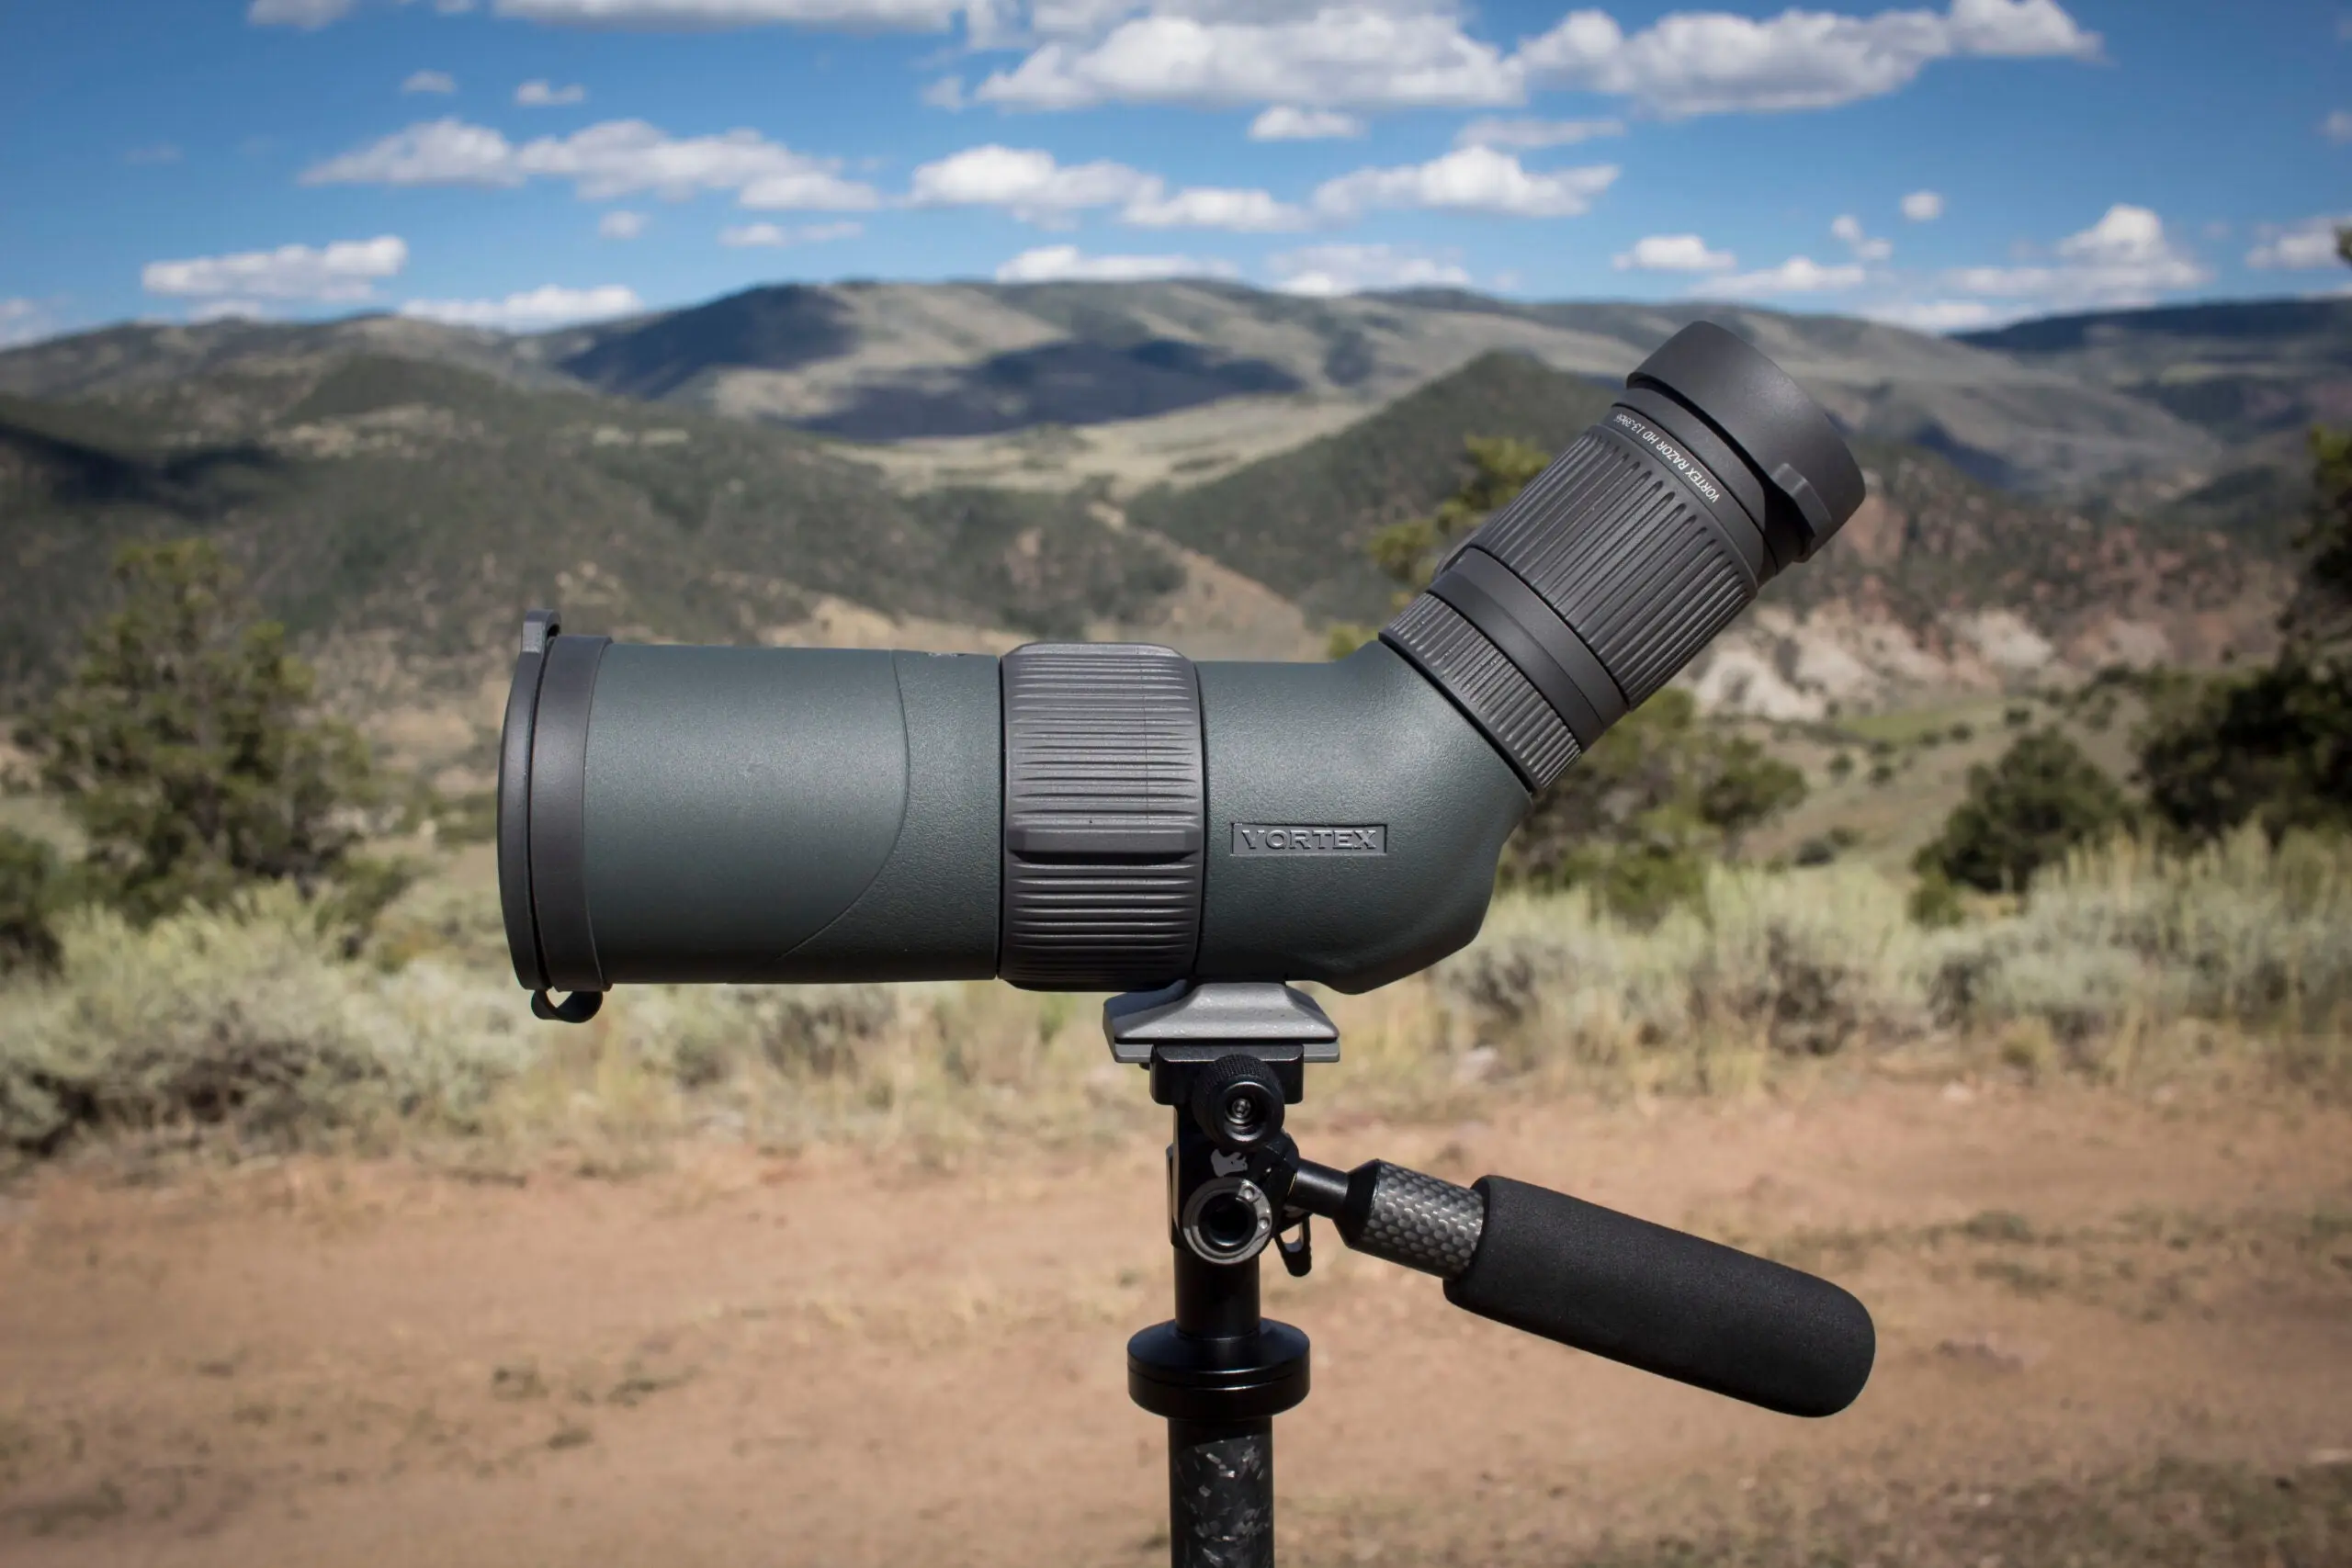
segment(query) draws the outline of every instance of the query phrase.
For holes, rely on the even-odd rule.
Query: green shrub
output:
[[[292,888],[279,887],[138,928],[115,910],[85,907],[62,919],[56,977],[0,992],[0,1148],[47,1154],[83,1132],[214,1128],[242,1145],[283,1147],[399,1118],[462,1120],[524,1057],[514,999],[427,964],[389,977],[341,962],[341,945]]]
[[[2302,557],[2296,589],[2280,622],[2281,650],[2271,665],[2252,674],[2204,682],[2179,680],[2158,683],[2151,717],[2139,737],[2140,766],[2154,812],[2185,837],[2211,838],[2252,821],[2275,836],[2299,828],[2352,831],[2352,432],[2314,431],[2312,435],[2313,510],[2297,542]]]
[[[2070,740],[2052,728],[2021,737],[1994,765],[1971,768],[1966,798],[1951,814],[1939,835],[1919,851],[1916,864],[1922,874],[1988,891],[2024,888],[2035,872],[2081,844],[2104,838],[2126,824],[2129,811],[2121,790]]]
[[[2352,831],[2352,666],[2330,667],[2284,661],[2249,675],[2168,684],[2159,691],[2153,713],[2138,737],[2140,770],[2151,807],[2163,821],[2186,837],[2209,840],[2251,821],[2276,834],[2301,827]]]
[[[56,853],[46,842],[12,829],[0,829],[0,977],[18,970],[53,968],[60,952],[53,927],[62,881]]]
[[[2042,874],[2017,916],[1951,931],[1933,949],[1930,1001],[1948,1024],[1979,1028],[2015,1019],[2037,1019],[2078,1043],[2115,1030],[2130,1020],[2204,1019],[2267,1031],[2340,1032],[2352,1008],[2352,844],[2297,834],[2274,846],[2257,830],[2248,829],[2185,855],[2131,840],[2077,852]]]
[[[1587,891],[1547,898],[1514,898],[1499,903],[1477,945],[1442,963],[1431,975],[1440,998],[1480,1043],[1494,1044],[1513,1067],[1607,1068],[1640,1077],[1685,1074],[1698,1058],[1744,1050],[1805,1057],[1836,1054],[1863,1036],[1895,1037],[1915,1031],[1924,1017],[1913,975],[1917,940],[1901,915],[1899,894],[1883,878],[1859,866],[1793,874],[1716,866],[1707,869],[1700,897],[1646,929],[1614,917]]]
[[[1507,848],[1500,871],[1505,883],[1543,890],[1590,885],[1615,912],[1646,920],[1699,894],[1710,862],[1737,852],[1743,836],[1801,800],[1806,789],[1802,773],[1767,753],[1756,741],[1703,721],[1690,693],[1669,687],[1631,713],[1538,798]]]

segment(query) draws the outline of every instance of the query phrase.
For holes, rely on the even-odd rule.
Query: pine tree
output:
[[[124,604],[89,632],[75,675],[18,730],[44,784],[59,793],[87,842],[85,869],[88,891],[146,920],[194,903],[215,906],[254,880],[289,880],[314,888],[342,867],[359,833],[356,811],[371,788],[365,746],[350,727],[312,716],[313,675],[288,649],[284,626],[258,616],[233,568],[209,540],[126,547],[114,562]]]

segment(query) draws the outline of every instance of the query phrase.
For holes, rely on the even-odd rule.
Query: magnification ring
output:
[[[1012,984],[1042,988],[1136,988],[1166,984],[1189,973],[1197,950],[1203,898],[1205,773],[1198,677],[1190,660],[1170,649],[1140,644],[1031,644],[1001,660],[1004,748],[1003,901],[999,974]]]

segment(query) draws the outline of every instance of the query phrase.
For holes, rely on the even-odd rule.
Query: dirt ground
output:
[[[1012,1147],[950,1171],[834,1150],[781,1158],[697,1144],[648,1176],[470,1179],[409,1162],[305,1161],[188,1172],[135,1184],[86,1168],[45,1172],[0,1196],[0,1561],[11,1564],[1143,1564],[1166,1559],[1161,1432],[1124,1396],[1124,1337],[1167,1314],[1168,1271],[1155,1145],[1070,1153]],[[1882,1348],[1873,1383],[1849,1414],[1812,1424],[1756,1412],[1518,1335],[1446,1306],[1435,1281],[1346,1253],[1325,1229],[1309,1280],[1269,1279],[1268,1310],[1314,1337],[1315,1393],[1277,1425],[1282,1551],[1287,1563],[1852,1562],[2352,1562],[2352,1111],[2034,1090],[1882,1085],[1778,1104],[1530,1105],[1459,1127],[1392,1128],[1295,1111],[1301,1145],[1326,1164],[1389,1156],[1461,1179],[1500,1171],[1773,1251],[1848,1283],[1877,1314]]]

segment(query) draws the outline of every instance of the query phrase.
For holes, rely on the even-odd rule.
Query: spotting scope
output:
[[[1504,842],[1536,795],[1682,667],[1780,571],[1811,556],[1861,503],[1864,479],[1829,419],[1788,377],[1732,333],[1702,321],[1680,330],[1634,371],[1614,407],[1446,559],[1434,581],[1358,653],[1327,663],[1202,662],[1141,644],[1035,644],[1001,657],[820,649],[630,645],[571,632],[541,615],[527,626],[505,716],[497,862],[514,972],[533,993],[574,993],[576,1011],[614,986],[645,982],[846,982],[1000,976],[1021,987],[1115,992],[1188,981],[1313,981],[1352,993],[1398,979],[1464,946],[1479,930]]]
[[[1330,663],[1201,662],[1145,644],[1031,644],[1000,658],[865,650],[626,645],[565,629],[550,611],[527,615],[503,736],[497,840],[502,899],[514,971],[541,1017],[583,1022],[612,987],[645,982],[786,983],[1000,977],[1026,988],[1102,991],[1112,1059],[1146,1069],[1153,1100],[1174,1111],[1166,1179],[1175,1314],[1128,1341],[1129,1396],[1169,1424],[1171,1562],[1178,1568],[1266,1568],[1272,1561],[1272,1418],[1307,1396],[1307,1337],[1261,1316],[1259,1259],[1271,1247],[1294,1276],[1311,1267],[1310,1220],[1320,1215],[1352,1249],[1443,1279],[1448,1301],[1500,1323],[1710,1391],[1799,1416],[1833,1415],[1860,1394],[1875,1358],[1874,1327],[1860,1302],[1826,1280],[1559,1193],[1491,1175],[1466,1188],[1376,1159],[1345,1172],[1305,1158],[1283,1125],[1310,1065],[1339,1060],[1339,1031],[1299,981],[1357,992],[1406,976],[1466,944],[1480,929],[1504,842],[1537,795],[1678,671],[1780,571],[1814,555],[1864,500],[1864,477],[1826,416],[1786,375],[1737,336],[1703,321],[1680,330],[1635,368],[1609,412],[1456,547],[1372,644]]]

